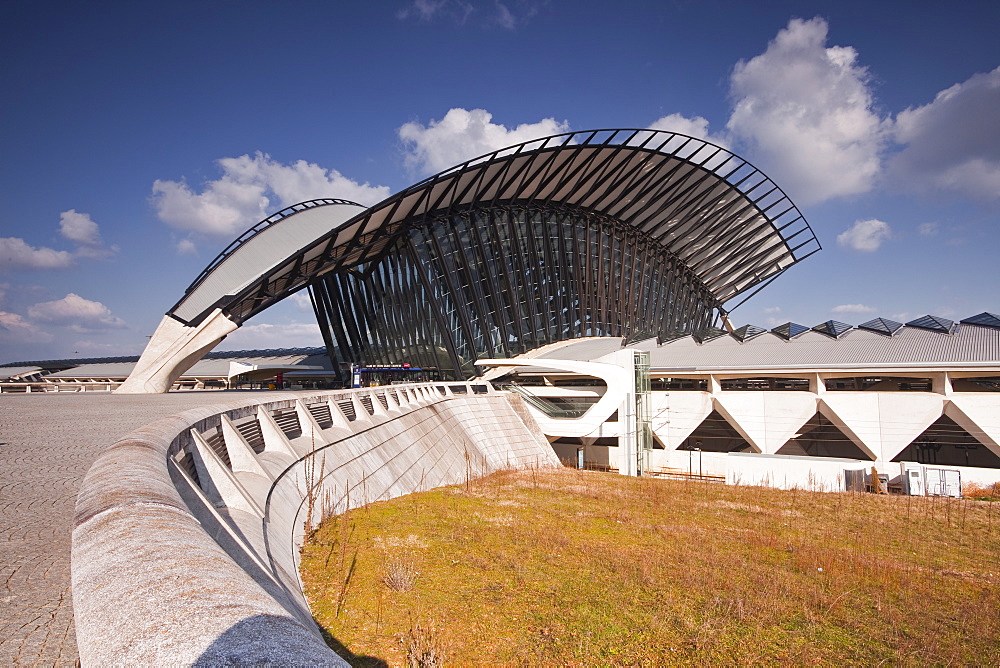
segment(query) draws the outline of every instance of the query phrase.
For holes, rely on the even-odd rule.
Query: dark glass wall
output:
[[[474,359],[510,357],[552,342],[588,336],[619,336],[634,341],[681,331],[692,332],[710,325],[717,302],[696,276],[656,241],[610,218],[573,209],[516,206],[465,211],[416,223],[378,261],[316,279],[309,285],[317,316],[335,367],[341,363],[376,364],[407,363],[440,370],[442,378],[466,378],[476,375]]]

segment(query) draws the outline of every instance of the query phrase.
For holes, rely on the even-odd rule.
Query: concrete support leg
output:
[[[121,394],[148,394],[168,392],[175,381],[221,341],[239,326],[217,309],[196,327],[188,327],[166,315],[151,338],[130,376],[115,392]]]

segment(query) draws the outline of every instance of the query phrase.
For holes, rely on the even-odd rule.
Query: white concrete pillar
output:
[[[279,452],[291,456],[296,459],[300,457],[283,431],[277,424],[273,417],[270,413],[263,405],[259,405],[257,409],[257,417],[261,430],[262,437],[265,444],[265,451]]]
[[[335,430],[336,436],[341,438],[353,434],[353,427],[341,409],[336,398],[330,397],[327,401],[333,425],[330,430]]]
[[[190,433],[194,443],[194,460],[201,486],[214,504],[242,510],[262,518],[264,514],[262,509],[211,447],[197,430],[191,428]]]
[[[299,398],[295,402],[295,408],[303,435],[309,437],[316,447],[328,444],[328,441],[323,433],[323,431],[307,406]]]
[[[945,396],[951,396],[953,392],[953,389],[949,374],[946,372],[932,374],[932,390],[934,393],[941,394]]]
[[[129,377],[115,392],[121,394],[144,394],[168,392],[176,380],[230,333],[239,327],[217,308],[196,327],[189,327],[168,316],[164,316]]]
[[[252,448],[227,415],[222,413],[221,420],[222,434],[232,467],[233,472],[246,472],[260,475],[273,481],[274,477],[261,464]]]

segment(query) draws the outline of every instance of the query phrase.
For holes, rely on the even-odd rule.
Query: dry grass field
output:
[[[793,491],[628,477],[565,469],[500,473],[481,480],[373,504],[323,523],[303,550],[302,575],[316,617],[335,649],[356,665],[552,665],[777,664],[1000,665],[1000,502]]]

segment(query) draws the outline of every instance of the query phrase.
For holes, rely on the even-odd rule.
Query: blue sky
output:
[[[7,2],[0,6],[0,245],[0,361],[138,353],[164,313],[205,265],[241,231],[287,204],[314,197],[342,197],[370,204],[437,170],[495,148],[559,131],[625,127],[658,127],[695,134],[724,144],[762,169],[799,205],[824,247],[733,313],[734,322],[772,326],[791,320],[811,326],[831,318],[854,324],[879,316],[906,320],[928,313],[958,319],[1000,307],[1000,39],[1000,7],[997,3],[865,2],[589,2],[506,0],[406,0],[360,3],[225,1],[189,2]],[[311,311],[294,298],[259,315],[219,346],[231,349],[322,344]]]

